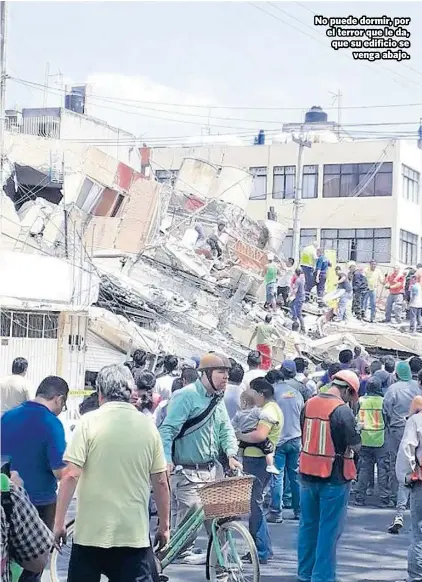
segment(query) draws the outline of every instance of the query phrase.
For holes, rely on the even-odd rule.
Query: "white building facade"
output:
[[[315,143],[304,151],[303,204],[301,210],[301,246],[317,238],[321,245],[336,251],[339,263],[354,260],[362,264],[374,258],[381,264],[388,265],[398,263],[413,265],[422,260],[422,209],[420,195],[420,175],[422,167],[422,152],[415,143],[396,140],[367,140],[332,143]],[[279,221],[289,229],[284,246],[285,255],[290,256],[292,251],[293,202],[297,167],[298,147],[294,142],[279,144],[239,146],[209,145],[205,147],[160,148],[151,150],[151,164],[158,181],[169,181],[176,175],[185,157],[206,160],[214,164],[239,166],[248,169],[255,177],[247,210],[249,215],[257,220],[266,218],[272,206]]]

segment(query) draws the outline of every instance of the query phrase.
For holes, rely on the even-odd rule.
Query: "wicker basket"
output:
[[[226,478],[204,486],[199,489],[199,494],[204,510],[206,519],[233,517],[241,516],[250,512],[250,504],[254,477],[249,475],[238,477]]]

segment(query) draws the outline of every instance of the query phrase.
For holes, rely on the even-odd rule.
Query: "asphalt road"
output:
[[[406,512],[405,526],[400,535],[394,536],[387,533],[386,529],[394,515],[394,511],[370,507],[361,508],[350,506],[346,526],[338,548],[338,577],[341,582],[402,582],[406,580],[407,550],[409,543],[409,516]],[[267,565],[261,567],[262,582],[296,582],[296,546],[298,523],[285,518],[283,524],[273,524],[269,525],[276,558]],[[165,572],[170,578],[170,582],[205,581],[204,566],[197,566],[178,564],[170,567]],[[205,548],[206,540],[203,532],[197,544]],[[49,572],[45,572],[41,582],[50,582]],[[291,513],[286,509],[285,514],[288,519]]]

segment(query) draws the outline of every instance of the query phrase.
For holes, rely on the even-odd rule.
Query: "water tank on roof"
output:
[[[305,123],[327,123],[328,117],[326,113],[324,112],[320,106],[314,106],[306,113],[305,118]]]
[[[76,87],[74,86],[69,88],[69,89],[65,96],[65,109],[67,109],[80,114],[84,114],[85,110],[86,87],[82,86]]]

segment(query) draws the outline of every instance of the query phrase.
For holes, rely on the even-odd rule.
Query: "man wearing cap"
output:
[[[224,392],[227,385],[231,366],[229,359],[223,354],[212,352],[201,357],[199,368],[200,378],[193,383],[175,392],[169,402],[167,415],[159,429],[162,439],[169,472],[171,476],[171,488],[176,500],[177,510],[176,528],[194,505],[200,504],[198,490],[202,485],[214,481],[217,475],[217,462],[221,453],[227,454],[230,469],[235,469],[241,466],[236,457],[238,446],[237,440],[228,415],[224,400]],[[206,559],[206,555],[187,552],[185,559],[187,563],[204,564]],[[205,524],[209,532],[209,523]]]
[[[281,366],[280,370],[280,374],[281,380],[285,382],[290,386],[296,390],[301,394],[305,403],[313,394],[312,389],[303,382],[297,378],[297,369],[295,361],[291,360],[284,360]]]
[[[403,526],[404,520],[404,514],[407,504],[409,496],[409,491],[402,483],[398,483],[395,472],[395,467],[397,454],[403,435],[407,418],[413,399],[417,396],[421,395],[422,391],[418,381],[412,379],[412,372],[409,363],[404,361],[398,361],[395,372],[398,380],[390,386],[385,394],[383,404],[383,412],[385,417],[387,445],[390,456],[391,497],[396,504],[396,515],[388,530],[391,534],[398,534]]]
[[[338,541],[343,531],[352,480],[356,480],[356,470],[352,452],[359,451],[361,440],[355,418],[349,404],[354,404],[358,401],[359,379],[352,370],[343,370],[334,375],[330,389],[325,394],[319,394],[306,402],[301,418],[302,430],[302,451],[300,456],[299,471],[301,475],[300,498],[301,513],[298,540],[298,581],[303,582],[336,582],[336,550]]]
[[[276,310],[277,280],[278,272],[277,267],[274,261],[274,253],[270,252],[267,254],[268,263],[265,268],[264,280],[265,284],[266,292],[266,306],[271,307],[274,312]]]

